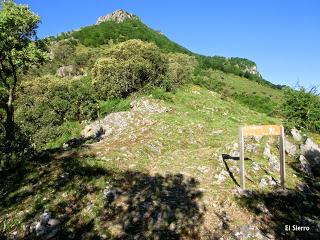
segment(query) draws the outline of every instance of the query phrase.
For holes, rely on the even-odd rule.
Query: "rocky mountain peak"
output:
[[[100,24],[102,22],[110,21],[110,20],[114,21],[118,23],[120,23],[126,20],[127,19],[138,18],[138,17],[121,9],[120,10],[116,10],[115,12],[108,14],[105,16],[103,16],[99,17],[96,24]]]

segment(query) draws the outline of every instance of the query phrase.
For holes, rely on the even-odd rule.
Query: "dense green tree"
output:
[[[168,73],[167,77],[164,81],[164,87],[168,90],[172,90],[185,83],[197,64],[195,57],[180,53],[168,53],[167,56],[169,64]]]
[[[106,50],[105,57],[98,59],[93,68],[92,73],[94,79],[93,82],[100,99],[104,99],[120,97],[126,97],[131,93],[139,90],[146,86],[156,86],[160,85],[164,77],[167,73],[168,67],[168,62],[165,56],[155,44],[144,42],[140,40],[128,40],[128,41],[114,45]]]
[[[304,88],[300,88],[299,90],[295,90],[288,87],[285,91],[284,101],[281,107],[283,115],[285,116],[286,125],[290,128],[295,127],[299,129],[316,132],[320,132],[320,97],[316,93],[315,88],[308,91]]]
[[[79,78],[69,79],[54,77],[56,76],[47,75],[27,81],[21,84],[17,97],[17,104],[16,119],[20,126],[24,128],[31,137],[33,142],[37,148],[45,146],[45,144],[63,134],[60,130],[62,125],[67,122],[80,122],[84,120],[91,120],[97,118],[98,105],[94,95],[93,89],[91,85],[91,80],[86,78]]]
[[[41,41],[37,41],[36,32],[38,25],[40,21],[40,17],[32,12],[30,10],[27,5],[18,5],[11,1],[2,1],[2,8],[0,11],[0,74],[1,104],[1,108],[6,112],[5,129],[6,140],[11,143],[14,138],[14,133],[15,129],[14,125],[14,104],[17,86],[20,84],[20,80],[19,76],[28,70],[34,64],[43,62],[47,57],[43,42]]]

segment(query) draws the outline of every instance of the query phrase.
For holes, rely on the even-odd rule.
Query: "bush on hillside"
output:
[[[169,64],[168,72],[167,77],[163,83],[163,87],[169,91],[174,89],[183,84],[187,81],[194,69],[197,64],[197,60],[193,57],[185,54],[179,53],[168,53],[167,56]]]
[[[320,97],[316,94],[316,90],[314,88],[308,91],[304,88],[300,88],[299,90],[295,90],[288,88],[285,91],[285,95],[281,110],[285,118],[285,124],[290,128],[294,127],[302,130],[306,130],[314,132],[320,132]]]
[[[126,97],[131,93],[139,90],[146,86],[157,86],[162,82],[168,70],[168,66],[167,59],[157,46],[151,43],[147,43],[140,40],[131,40],[111,46],[106,52],[105,57],[97,60],[92,71],[94,86],[99,96],[99,98],[103,100],[108,99]]]
[[[68,81],[48,75],[24,83],[21,87],[17,100],[17,105],[16,118],[19,125],[31,135],[33,141],[37,147],[42,147],[48,142],[56,138],[63,133],[60,127],[62,124],[68,121],[77,121],[90,120],[97,117],[97,103],[95,99],[90,80],[86,79],[69,79]]]
[[[70,39],[67,39],[59,41],[55,41],[51,43],[50,50],[51,58],[58,62],[62,65],[67,65],[70,63],[70,59],[75,52],[76,51],[76,47],[79,43],[78,41],[72,38],[68,38]]]
[[[275,112],[274,111],[277,106],[277,105],[270,97],[266,96],[262,96],[253,94],[241,93],[236,93],[232,95],[233,98],[239,102],[247,106],[251,109],[262,113],[266,113],[266,114],[270,115]]]

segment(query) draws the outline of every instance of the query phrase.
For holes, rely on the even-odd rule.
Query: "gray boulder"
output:
[[[320,162],[320,147],[309,138],[305,141],[305,143],[300,146],[301,150],[301,154],[307,159],[312,169],[313,168],[319,168]]]
[[[269,145],[267,144],[265,148],[264,147],[264,152],[263,153],[264,157],[269,158],[271,155],[271,149]]]
[[[311,151],[316,151],[320,152],[320,150],[319,146],[315,143],[309,138],[307,138],[305,142],[305,143],[300,146],[301,150],[301,153],[304,154],[305,154]]]
[[[59,220],[57,219],[52,218],[50,213],[44,212],[40,217],[40,221],[32,223],[30,227],[30,232],[35,238],[39,239],[48,240],[58,236],[61,230],[61,224]]]
[[[312,177],[313,175],[312,171],[312,167],[309,162],[305,157],[306,156],[300,155],[299,159],[301,168],[303,172],[304,171],[308,176]]]
[[[95,121],[90,124],[86,126],[82,132],[82,136],[86,138],[104,138],[113,134],[118,134],[122,132],[126,129],[129,124],[130,121],[132,121],[133,117],[132,113],[127,111],[128,112],[120,112],[112,113],[106,116],[104,119]]]
[[[277,172],[280,170],[280,164],[276,156],[272,155],[271,155],[268,160],[269,160],[269,166],[270,166],[272,171]]]
[[[140,99],[132,102],[131,104],[132,108],[131,111],[128,111],[111,113],[104,118],[93,122],[85,127],[81,134],[85,138],[100,138],[102,139],[112,135],[117,136],[124,132],[130,126],[142,126],[149,125],[151,122],[147,117],[152,114],[159,113],[164,113],[170,110],[166,107],[161,105],[158,101],[146,99]]]
[[[286,139],[285,140],[285,150],[288,155],[293,156],[297,154],[297,149],[296,145],[295,145]]]
[[[263,178],[260,180],[259,187],[262,187],[263,188],[268,186],[268,184],[265,178]]]
[[[292,129],[291,132],[291,134],[294,140],[298,142],[302,141],[302,136],[298,130],[296,129]]]
[[[57,76],[60,77],[73,77],[79,75],[79,73],[76,68],[72,65],[67,65],[69,66],[63,66],[58,69],[56,73]]]

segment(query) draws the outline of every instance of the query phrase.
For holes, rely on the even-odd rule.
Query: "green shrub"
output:
[[[261,96],[254,94],[238,93],[236,93],[232,95],[233,98],[239,102],[247,106],[251,109],[259,112],[268,114],[268,115],[272,114],[275,110],[277,106],[277,104],[276,103],[272,101],[270,97]]]
[[[299,129],[306,130],[314,132],[320,132],[320,97],[316,93],[315,89],[308,91],[302,87],[298,90],[294,90],[286,87],[284,101],[281,108],[283,114],[285,118],[285,123],[287,127],[292,128],[294,127]]]
[[[147,43],[140,40],[130,40],[125,42],[111,46],[106,52],[105,57],[98,60],[95,64],[92,71],[94,86],[101,100],[116,98],[126,97],[131,93],[139,90],[146,86],[156,86],[160,84],[167,72],[168,66],[167,59],[157,46],[151,43]]]
[[[50,50],[51,54],[51,56],[54,60],[59,62],[63,65],[67,65],[69,63],[70,59],[75,52],[76,48],[76,46],[80,43],[76,40],[71,38],[63,40],[51,42]]]
[[[20,126],[28,132],[32,137],[33,142],[35,143],[37,147],[42,147],[48,142],[52,141],[61,135],[63,131],[59,131],[59,127],[64,123],[70,121],[80,121],[93,119],[97,117],[97,105],[91,85],[91,81],[88,79],[71,79],[65,80],[48,75],[24,83],[19,91],[17,102],[16,118]]]
[[[223,81],[215,79],[215,78],[208,77],[204,75],[197,75],[192,78],[192,82],[197,85],[207,88],[209,90],[221,93],[225,89],[226,85]]]
[[[179,53],[168,53],[167,56],[169,64],[168,72],[166,80],[164,81],[162,85],[168,90],[172,90],[185,83],[189,78],[194,69],[197,64],[197,60],[193,57],[185,54]]]
[[[111,100],[101,101],[99,103],[100,113],[100,117],[103,117],[113,112],[117,112],[126,111],[130,109],[131,108],[129,99],[109,99]]]
[[[173,101],[172,97],[172,94],[166,91],[165,89],[161,88],[155,88],[150,91],[150,94],[152,98],[157,99],[163,100],[168,102],[172,102]]]

